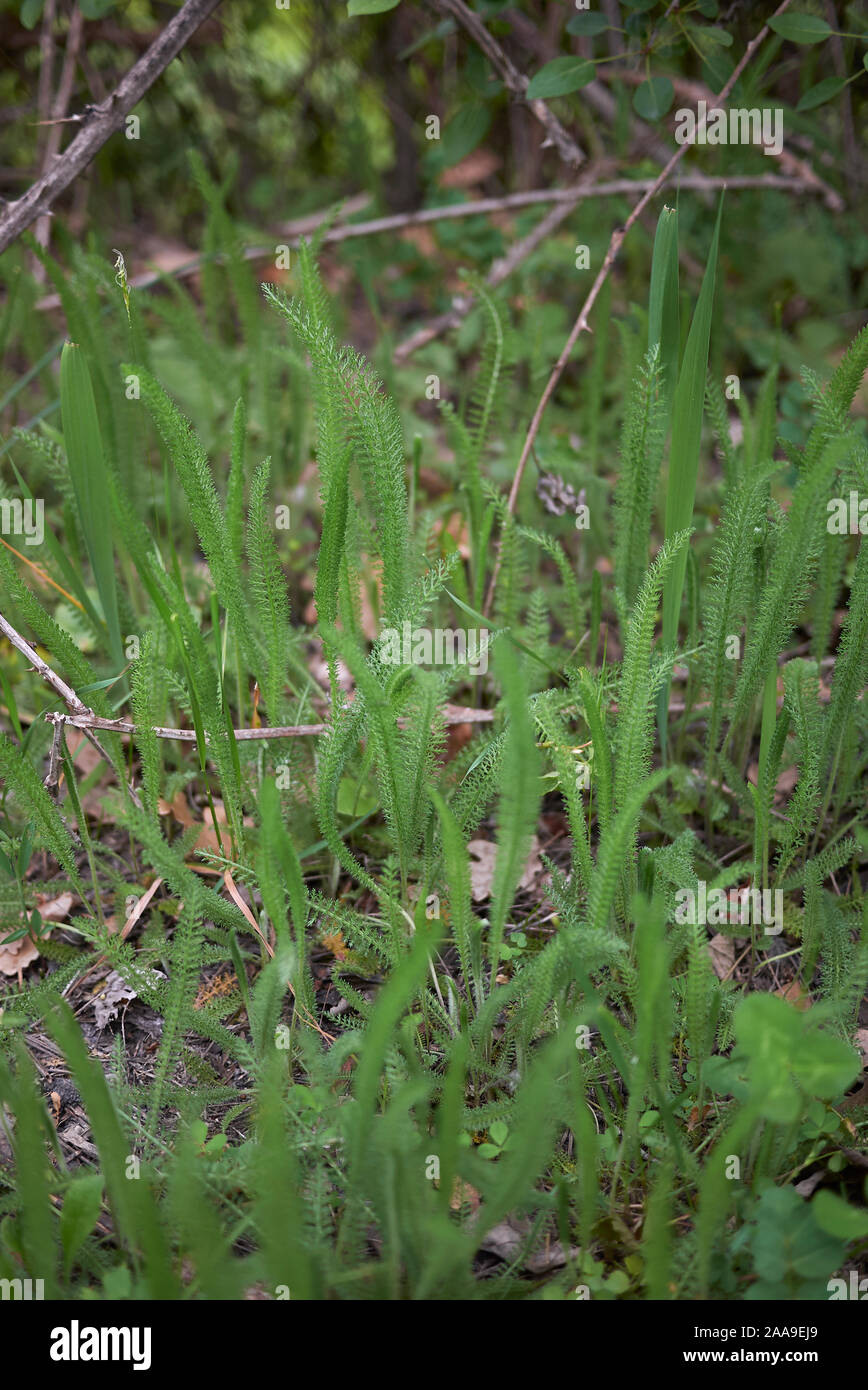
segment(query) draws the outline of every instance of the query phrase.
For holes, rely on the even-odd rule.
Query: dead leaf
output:
[[[122,978],[116,971],[112,971],[101,984],[96,987],[91,1001],[94,1007],[96,1026],[102,1029],[117,1016],[120,1006],[138,998],[136,990],[126,982]],[[153,968],[148,968],[140,971],[144,978],[154,984],[167,978],[163,971]]]
[[[402,240],[414,245],[421,254],[433,261],[436,257],[438,248],[436,239],[430,228],[426,226],[411,226],[403,229],[399,234]]]
[[[818,1168],[815,1172],[794,1185],[794,1189],[798,1194],[804,1198],[810,1197],[818,1186],[822,1183],[828,1171],[826,1168]]]
[[[473,840],[468,843],[468,849],[471,855],[470,866],[471,890],[474,901],[482,901],[489,897],[493,881],[497,851],[497,847],[494,842],[485,840]]]
[[[43,921],[58,922],[65,922],[72,908],[79,900],[74,893],[67,891],[50,900],[46,895],[37,895],[36,906]]]
[[[735,940],[731,937],[718,933],[711,938],[708,943],[708,950],[714,972],[719,979],[727,978],[733,969],[735,962]]]
[[[171,814],[178,823],[186,829],[197,824],[201,827],[193,849],[220,855],[227,847],[227,836],[223,835],[223,851],[221,849],[209,806],[203,811],[201,820],[195,816],[188,803],[183,791],[179,789],[170,805],[161,797],[158,802],[159,815]],[[214,798],[214,812],[218,826],[222,829],[227,825],[227,814],[222,800]],[[243,824],[253,825],[252,817],[245,817]]]
[[[245,917],[255,934],[263,943],[270,957],[274,957],[274,950],[270,943],[263,934],[257,921],[249,907],[240,894],[228,867],[224,872],[223,877],[224,883],[233,901]]]
[[[189,827],[193,822],[193,817],[183,792],[179,790],[173,799],[172,803],[168,803],[164,798],[158,798],[158,810],[160,815],[172,814],[177,822],[185,827]]]
[[[31,938],[25,935],[13,941],[7,939],[19,928],[14,928],[0,937],[0,972],[10,976],[16,976],[41,955],[40,950]],[[44,894],[37,894],[35,905],[44,923],[66,921],[71,909],[78,899],[74,893],[67,891],[54,898]]]
[[[112,971],[102,982],[95,987],[92,1000],[97,1028],[102,1030],[117,1017],[121,1005],[132,1001],[137,998],[137,993],[120,976],[116,971]]]
[[[350,954],[349,950],[339,929],[332,933],[324,933],[321,937],[321,943],[337,960],[342,961],[346,960]]]
[[[540,856],[540,846],[537,837],[533,835],[527,860],[518,886],[527,889],[532,887],[543,868]]]
[[[468,1183],[456,1176],[454,1180],[452,1194],[450,1198],[450,1208],[454,1211],[460,1211],[463,1206],[467,1205],[471,1213],[475,1213],[479,1208],[481,1199],[478,1191]]]
[[[468,744],[473,736],[473,725],[467,722],[450,725],[447,732],[447,741],[443,761],[448,764],[456,757],[459,751]]]
[[[310,656],[309,663],[309,668],[314,679],[324,690],[328,690],[330,681],[329,667],[321,648],[317,648]],[[339,687],[346,692],[353,690],[353,679],[349,670],[343,662],[339,659],[337,663],[337,678]],[[316,623],[316,611],[314,606],[312,618],[304,620]]]
[[[472,152],[458,163],[440,175],[439,182],[443,188],[467,188],[479,183],[490,177],[501,165],[502,159],[492,151],[483,147]]]
[[[505,1261],[513,1262],[526,1240],[530,1225],[528,1218],[509,1217],[488,1231],[479,1246],[480,1250],[494,1254]],[[566,1259],[561,1243],[544,1237],[535,1249],[525,1257],[522,1267],[532,1274],[542,1274],[564,1266]],[[576,1255],[580,1252],[575,1247],[570,1253]]]
[[[798,979],[794,978],[789,984],[775,991],[777,995],[794,1004],[797,1009],[805,1011],[811,1008],[810,994]]]
[[[778,777],[776,783],[776,793],[783,794],[789,794],[794,788],[799,778],[799,768],[794,765],[783,770]]]
[[[203,821],[198,821],[191,809],[182,790],[178,790],[170,806],[162,798],[158,804],[160,814],[172,814],[176,821],[186,829],[200,823],[201,828],[193,848],[217,854],[221,852],[210,809],[205,810]],[[214,799],[214,813],[219,827],[226,825],[227,819],[225,808],[221,800]]]
[[[38,958],[40,952],[30,937],[25,935],[14,941],[8,941],[5,936],[0,939],[0,971],[9,976],[18,975],[21,971]]]
[[[469,842],[468,846],[471,856],[470,866],[471,890],[474,901],[483,901],[491,896],[491,890],[496,870],[497,846],[493,841],[478,839]],[[526,889],[532,887],[542,870],[539,841],[535,835],[531,842],[530,849],[518,887]]]

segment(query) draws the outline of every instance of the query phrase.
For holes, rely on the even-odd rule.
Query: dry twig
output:
[[[323,245],[421,226],[447,220],[502,212],[551,203],[568,205],[567,211],[583,200],[620,196],[646,190],[654,181],[623,178],[594,183],[586,182],[562,188],[537,189],[389,215],[355,223],[345,223],[329,228],[322,237]],[[723,177],[709,176],[696,172],[679,178],[679,188],[710,192],[725,187],[729,189],[763,189],[800,195],[821,193],[816,181],[773,174]],[[289,222],[278,228],[276,234],[280,241],[268,246],[254,246],[243,249],[245,261],[260,261],[274,257],[277,243],[296,250],[303,238],[313,233],[332,214],[327,211]],[[166,274],[177,280],[195,274],[209,258],[220,264],[226,258],[221,254],[209,256],[202,254],[167,272],[150,271],[129,277],[128,284],[131,289],[146,289],[160,283]],[[533,240],[526,254],[533,250],[538,238],[549,234],[554,227],[543,229],[542,224],[516,245],[503,258],[511,271],[524,258],[520,251],[527,241]],[[40,312],[60,307],[60,296],[53,294],[38,300],[35,306]],[[394,359],[398,362],[418,349],[422,342],[409,347],[410,339],[396,348]],[[449,327],[457,304],[429,326],[442,322],[439,332]],[[363,196],[347,200],[343,211],[358,210],[368,199]],[[425,341],[436,335],[424,327]]]
[[[125,720],[100,717],[83,703],[72,688],[49,666],[7,620],[0,613],[0,632],[31,664],[33,668],[59,695],[70,710],[68,714],[52,711],[45,714],[46,720],[62,730],[66,726],[82,730],[107,762],[111,760],[96,739],[95,730],[130,735],[139,733],[138,725]],[[268,740],[322,735],[331,727],[325,723],[286,726],[240,728],[233,731],[236,741]],[[494,715],[490,710],[447,705],[443,715],[446,725],[492,722]],[[166,727],[154,727],[149,731],[160,738],[190,742],[197,740],[195,730]],[[53,746],[50,759],[49,776],[57,757]],[[131,795],[140,806],[136,793],[130,788]],[[402,727],[407,721],[398,720]]]
[[[0,253],[42,214],[46,213],[56,199],[75,179],[91,161],[113,133],[121,128],[127,115],[157,80],[165,69],[183,48],[190,36],[217,7],[221,0],[187,0],[139,61],[133,66],[110,95],[90,111],[86,123],[63,153],[20,199],[8,204],[0,220]]]
[[[59,152],[62,135],[62,127],[71,99],[77,62],[81,45],[84,20],[80,8],[76,4],[72,11],[58,88],[51,110],[41,170],[43,177],[49,173]],[[50,239],[50,213],[46,212],[39,217],[36,227],[36,239],[39,245],[46,249]]]

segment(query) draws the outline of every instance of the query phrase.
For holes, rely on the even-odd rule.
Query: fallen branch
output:
[[[53,794],[58,781],[62,739],[62,725],[74,718],[83,720],[79,726],[101,757],[109,764],[110,758],[92,730],[97,727],[112,729],[112,721],[89,723],[98,717],[82,702],[74,691],[48,665],[0,613],[0,632],[30,661],[33,668],[56,692],[73,712],[70,717],[54,712],[46,712],[45,719],[54,725],[54,731],[49,760],[49,767],[44,786]],[[128,784],[129,793],[135,805],[141,810],[141,803],[133,787]]]
[[[140,733],[140,727],[128,721],[97,716],[38,654],[7,620],[0,613],[0,632],[31,664],[33,668],[61,697],[71,713],[46,712],[45,719],[57,728],[70,727],[81,730],[95,743],[104,758],[109,761],[108,756],[99,746],[92,734],[94,730],[133,735]],[[267,740],[322,735],[330,729],[329,723],[233,729],[237,741]],[[446,704],[443,714],[446,725],[489,722],[495,718],[492,711]],[[196,730],[154,726],[149,732],[160,738],[190,742],[196,742]],[[398,723],[403,727],[408,721],[399,719]]]
[[[186,2],[139,61],[133,66],[106,100],[90,110],[86,123],[67,148],[21,198],[9,204],[0,219],[0,252],[42,215],[92,160],[113,133],[120,129],[127,115],[159,78],[164,70],[183,48],[190,36],[217,7],[221,0],[186,0]]]
[[[255,741],[318,736],[327,732],[333,727],[326,723],[285,726],[269,726],[233,729],[233,735],[237,741]],[[88,712],[84,714],[46,714],[45,718],[85,732],[96,729],[120,734],[135,735],[141,731],[139,726],[128,721],[105,719]],[[443,714],[446,725],[491,722],[494,716],[490,710],[448,706]],[[153,727],[148,731],[159,738],[189,742],[195,742],[197,736],[194,730],[168,727]],[[400,718],[397,722],[400,727],[405,727],[409,721]]]
[[[690,147],[686,142],[672,156],[659,175],[634,206],[625,223],[615,228],[599,272],[582,306],[535,410],[524,443],[508,498],[507,513],[513,516],[525,469],[547,405],[556,388],[578,338],[583,331],[588,331],[588,316],[612,268],[627,234],[654,196],[664,185]],[[725,101],[754,54],[770,31],[766,23],[749,43],[727,82],[715,98],[716,103]],[[501,564],[503,531],[501,534],[493,571],[482,611],[487,617],[492,606]],[[783,0],[771,18],[779,16],[789,8],[791,0]],[[697,134],[706,127],[707,113],[697,124]]]

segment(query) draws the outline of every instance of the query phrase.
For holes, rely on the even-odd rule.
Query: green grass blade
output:
[[[60,377],[62,421],[65,445],[82,528],[108,632],[112,660],[120,667],[124,661],[119,619],[111,529],[107,522],[108,473],[89,369],[82,348],[67,342],[62,350]]]
[[[667,427],[677,379],[680,341],[678,249],[678,220],[676,210],[664,207],[658,220],[653,251],[649,299],[648,350],[659,347],[659,359],[662,371],[661,395],[664,402],[664,419]]]

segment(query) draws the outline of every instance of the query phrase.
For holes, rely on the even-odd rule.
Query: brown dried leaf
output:
[[[178,790],[171,804],[160,798],[158,808],[160,815],[171,814],[178,823],[186,829],[196,824],[202,826],[193,848],[195,850],[202,850],[215,854],[222,853],[212,818],[210,807],[205,808],[202,820],[197,820],[186,799],[183,790]],[[222,800],[214,798],[214,810],[218,825],[221,829],[227,825],[227,814]],[[253,824],[252,819],[245,817],[244,824]],[[226,839],[224,835],[224,850],[226,847]]]
[[[170,804],[163,797],[158,800],[158,810],[160,815],[167,815],[172,814],[177,822],[186,828],[193,824],[193,816],[183,792],[179,790]]]
[[[429,226],[411,226],[403,229],[399,234],[402,240],[414,245],[421,254],[433,261],[437,254],[437,241]]]
[[[116,971],[111,971],[107,978],[94,987],[92,1001],[97,1029],[103,1029],[117,1017],[121,1005],[132,1001],[137,998],[136,991],[127,984]]]
[[[829,1170],[823,1167],[818,1169],[807,1177],[794,1185],[794,1190],[801,1196],[806,1199],[810,1197],[816,1189],[823,1181],[826,1175]]]
[[[468,1183],[456,1176],[454,1180],[453,1189],[450,1199],[450,1208],[454,1211],[458,1211],[466,1204],[469,1208],[471,1213],[475,1213],[479,1208],[481,1199],[478,1191]]]
[[[509,1263],[515,1259],[527,1238],[530,1225],[528,1218],[508,1217],[487,1232],[480,1245],[479,1249],[494,1254]],[[564,1266],[566,1259],[561,1243],[544,1237],[538,1246],[526,1256],[522,1267],[532,1274],[539,1275]],[[575,1248],[570,1254],[579,1254]]]
[[[468,846],[471,856],[470,867],[471,889],[473,900],[479,902],[489,898],[496,870],[497,846],[493,841],[478,839],[469,842]],[[518,887],[526,889],[532,887],[542,870],[539,841],[535,835],[532,839],[527,860]]]
[[[775,991],[777,995],[794,1004],[797,1009],[805,1011],[811,1008],[810,994],[798,979],[794,978],[785,986]]]
[[[345,960],[349,957],[350,952],[339,929],[332,933],[324,933],[321,938],[322,945],[339,961]]]
[[[450,726],[447,733],[447,740],[444,761],[448,763],[454,759],[463,747],[469,743],[473,735],[473,726],[467,722]]]
[[[533,836],[527,860],[518,886],[527,889],[532,887],[543,868],[540,856],[540,846],[537,837]]]
[[[501,157],[483,146],[473,151],[458,163],[442,173],[439,179],[440,185],[445,188],[467,188],[482,182],[493,174],[502,165]]]
[[[482,901],[490,896],[494,876],[497,848],[493,841],[477,839],[468,842],[468,849],[471,856],[470,865],[471,893],[474,901]]]
[[[65,922],[72,908],[79,900],[74,893],[67,891],[52,899],[46,895],[38,894],[36,900],[36,905],[43,922]]]
[[[719,979],[727,978],[734,967],[735,961],[735,943],[732,937],[718,933],[711,938],[708,943],[708,950],[714,972]]]
[[[24,936],[10,942],[4,936],[0,941],[0,972],[13,977],[39,957],[40,952],[29,936]]]

